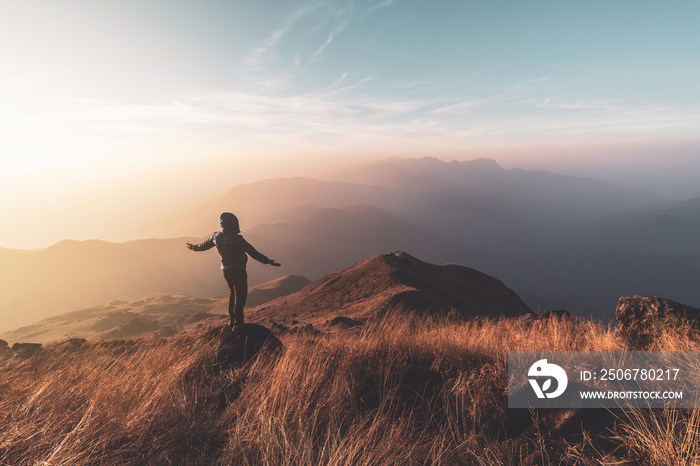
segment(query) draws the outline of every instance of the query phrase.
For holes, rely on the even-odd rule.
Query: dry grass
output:
[[[656,464],[693,464],[699,460],[700,414],[696,411],[623,411],[607,425],[587,418],[566,429],[555,427],[558,421],[536,412],[524,413],[526,424],[517,435],[508,435],[506,423],[515,422],[505,406],[507,352],[514,350],[625,350],[628,345],[609,327],[591,322],[577,324],[561,319],[532,322],[517,320],[459,322],[453,319],[430,320],[394,315],[365,329],[363,333],[329,337],[290,335],[282,338],[287,351],[276,357],[263,353],[249,363],[222,371],[214,370],[214,345],[197,335],[158,340],[94,343],[75,351],[49,349],[25,361],[8,360],[0,364],[0,463],[62,465],[109,464],[267,464],[281,465],[432,464],[624,464],[629,461]],[[686,337],[664,333],[654,342],[655,348],[697,350],[699,345]]]

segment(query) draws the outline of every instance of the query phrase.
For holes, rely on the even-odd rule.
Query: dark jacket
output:
[[[193,251],[203,251],[216,247],[221,257],[221,269],[228,270],[245,270],[247,262],[247,254],[262,263],[269,263],[269,258],[259,252],[237,232],[229,231],[220,231],[213,234],[210,238],[203,242],[192,247]]]

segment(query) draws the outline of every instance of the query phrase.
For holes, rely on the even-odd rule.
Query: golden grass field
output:
[[[625,410],[535,411],[506,409],[506,352],[513,350],[626,350],[629,345],[609,326],[593,322],[578,323],[559,318],[529,322],[525,319],[465,321],[393,315],[357,331],[323,336],[300,334],[280,336],[287,349],[274,355],[264,351],[247,363],[220,371],[214,367],[216,343],[205,339],[204,332],[161,339],[106,340],[71,349],[53,344],[28,360],[6,359],[0,363],[0,463],[9,465],[252,464],[288,465],[429,464],[697,464],[700,460],[700,415],[698,410]],[[700,340],[665,329],[656,336],[649,349],[700,350]]]

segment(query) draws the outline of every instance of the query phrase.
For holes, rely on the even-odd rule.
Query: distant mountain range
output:
[[[284,264],[278,269],[249,261],[250,284],[258,284],[290,273],[316,279],[376,254],[402,250],[431,263],[460,263],[504,280],[532,309],[566,308],[576,314],[612,318],[619,295],[657,295],[700,306],[699,268],[700,199],[662,204],[645,194],[591,179],[565,176],[539,171],[505,170],[490,159],[448,163],[432,158],[412,160],[395,158],[338,172],[333,180],[298,178],[267,180],[238,186],[220,197],[184,210],[178,215],[158,220],[134,232],[134,236],[163,238],[119,243],[68,241],[37,251],[0,250],[0,313],[5,330],[65,311],[120,299],[131,300],[156,292],[206,297],[226,293],[215,250],[196,254],[183,247],[185,242],[201,241],[218,229],[218,215],[225,210],[238,214],[245,237],[262,252]]]
[[[529,171],[518,169],[505,170],[492,159],[481,158],[469,161],[447,163],[432,157],[417,159],[406,159],[394,158],[368,165],[353,168],[336,174],[335,178],[340,181],[386,187],[414,190],[437,194],[449,201],[480,201],[488,205],[498,204],[521,210],[534,210],[548,216],[575,213],[578,221],[610,215],[650,201],[652,197],[643,193],[593,179],[555,174],[547,171]]]
[[[393,159],[351,169],[336,175],[336,180],[327,181],[304,178],[265,180],[238,186],[220,197],[191,207],[174,216],[158,220],[133,233],[138,236],[164,238],[201,235],[218,228],[218,214],[225,210],[235,210],[245,230],[263,223],[273,223],[276,217],[287,218],[290,211],[310,204],[324,209],[355,205],[369,205],[386,210],[395,216],[432,230],[443,229],[437,222],[452,219],[445,227],[463,227],[468,221],[483,240],[487,230],[492,235],[497,229],[514,228],[530,231],[527,224],[538,221],[554,222],[555,227],[581,223],[645,205],[651,200],[647,195],[596,180],[555,174],[543,171],[505,170],[491,159],[446,163],[433,158],[418,159]]]

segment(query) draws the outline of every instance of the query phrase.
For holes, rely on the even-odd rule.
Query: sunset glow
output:
[[[321,176],[332,169],[395,155],[465,160],[488,155],[507,167],[549,169],[606,178],[625,175],[634,182],[659,169],[665,184],[675,184],[685,194],[700,195],[700,191],[685,184],[698,166],[700,110],[697,2],[679,2],[672,8],[655,2],[443,2],[438,4],[397,0],[353,2],[203,2],[174,4],[163,0],[114,2],[28,0],[0,5],[0,193],[2,197],[0,247],[41,248],[64,238],[130,239],[121,233],[156,216],[220,194],[242,182],[292,175]]]

